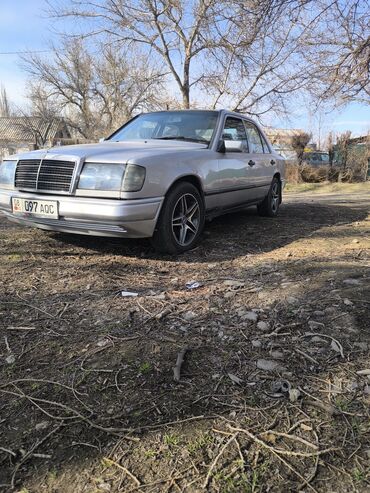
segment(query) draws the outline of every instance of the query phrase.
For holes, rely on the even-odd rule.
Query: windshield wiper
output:
[[[153,139],[158,140],[181,140],[186,141],[199,143],[203,143],[208,145],[209,143],[207,140],[199,138],[200,139],[182,136],[166,136],[164,137],[158,137]]]

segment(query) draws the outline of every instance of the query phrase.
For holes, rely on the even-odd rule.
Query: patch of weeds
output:
[[[144,454],[146,458],[155,458],[157,456],[157,452],[156,451],[152,449],[149,449],[145,451]]]
[[[247,476],[244,472],[240,473],[235,472],[232,476],[230,474],[226,474],[222,471],[214,474],[213,479],[217,482],[220,489],[223,493],[251,493],[259,490],[253,490]]]
[[[179,445],[180,441],[180,437],[178,435],[174,434],[168,434],[164,435],[164,444],[170,446],[175,446]]]
[[[252,470],[252,475],[250,485],[251,490],[250,488],[251,493],[256,493],[260,491],[261,491],[262,485],[262,480],[269,466],[269,461],[266,461],[260,464]]]
[[[105,457],[104,456],[101,460],[101,465],[105,468],[109,468],[113,466],[112,462],[109,458]]]
[[[204,433],[188,443],[187,448],[190,454],[193,454],[204,447],[213,443],[213,439],[208,433]]]
[[[362,483],[366,481],[370,472],[370,468],[368,474],[366,474],[366,472],[357,467],[356,466],[353,470],[352,468],[352,476],[355,482],[358,483]]]
[[[149,362],[143,362],[139,367],[139,373],[143,375],[149,373],[151,370],[151,366]]]
[[[48,472],[47,477],[47,482],[50,484],[54,483],[56,481],[57,477],[57,473],[56,469],[53,468]]]
[[[5,376],[10,378],[12,376],[14,369],[15,371],[15,365],[13,364],[9,364],[11,365],[7,365],[4,369],[3,372],[5,375]]]
[[[22,256],[18,254],[12,254],[7,256],[7,260],[11,262],[17,262],[22,260]]]
[[[348,401],[344,398],[340,396],[338,396],[334,399],[334,403],[337,408],[342,411],[348,411]]]

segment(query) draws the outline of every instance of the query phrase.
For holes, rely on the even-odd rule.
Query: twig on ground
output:
[[[31,304],[27,302],[27,300],[23,298],[17,293],[17,297],[24,302],[22,303],[38,311],[47,315],[52,318],[58,318],[54,315],[53,315],[46,311]],[[14,303],[16,303],[15,301]]]
[[[304,484],[316,493],[318,492],[313,486],[309,484],[309,480],[305,478],[288,462],[280,455],[294,455],[299,454],[293,452],[287,451],[283,451],[267,444],[263,441],[247,430],[239,428],[235,428],[228,424],[228,426],[232,431],[237,430],[240,432],[244,433],[255,442],[271,452],[298,477],[304,482]],[[333,450],[335,449],[325,449],[327,450],[318,451],[314,453],[305,455],[307,457],[314,457],[317,459],[319,455]]]
[[[173,368],[174,377],[174,381],[179,382],[181,377],[181,368],[184,361],[185,354],[186,354],[189,349],[186,345],[178,354],[175,366]]]
[[[344,353],[343,348],[339,341],[333,337],[329,335],[321,333],[312,333],[308,332],[310,333],[306,333],[302,336],[301,336],[302,338],[307,337],[312,337],[316,336],[328,338],[335,342],[337,345],[341,356],[344,360]]]
[[[273,447],[269,445],[248,430],[247,429],[239,428],[234,427],[229,424],[226,425],[231,429],[231,431],[243,433],[245,434],[254,441],[258,444],[265,448],[278,454],[294,457],[313,457],[325,454],[326,453],[338,450],[339,449],[335,447],[327,448],[329,449],[318,450],[314,452],[302,452],[286,450]]]
[[[128,469],[117,462],[109,458],[106,457],[105,456],[103,460],[110,465],[113,465],[117,467],[126,473],[135,483],[138,487],[142,485],[141,484],[137,477],[131,473]]]
[[[24,331],[36,330],[38,329],[37,327],[33,327],[19,326],[20,327],[13,326],[10,326],[6,327],[6,330],[10,330],[13,331],[17,330]]]
[[[180,420],[173,421],[162,423],[151,425],[142,426],[142,427],[134,429],[133,431],[139,430],[154,429],[161,428],[167,426],[175,425],[180,424],[185,422],[201,420],[215,419],[219,417],[218,415],[200,415],[198,416],[194,416]]]
[[[237,437],[239,432],[238,431],[234,433],[233,434],[229,439],[222,447],[220,451],[214,460],[209,468],[207,475],[203,483],[203,489],[206,489],[213,471],[218,461],[226,449]]]
[[[307,446],[316,450],[320,449],[317,445],[313,444],[298,436],[272,430],[266,430],[268,431],[262,433],[262,435],[266,433],[267,434],[271,434],[276,436],[285,438],[297,441]]]
[[[0,447],[0,451],[2,451],[9,454],[10,455],[14,456],[15,457],[16,457],[16,453],[15,453],[12,451],[1,446]]]
[[[41,445],[51,436],[59,430],[65,424],[61,423],[57,426],[41,439],[36,442],[30,449],[27,453],[25,453],[21,460],[17,464],[14,469],[12,473],[11,481],[11,485],[14,490],[15,486],[15,483],[16,475],[20,467],[27,461],[29,457],[34,456],[34,451]]]
[[[12,353],[11,349],[8,342],[7,336],[4,336],[4,340],[6,348],[9,353]]]
[[[77,418],[87,423],[91,427],[108,433],[115,434],[119,434],[120,437],[122,433],[131,433],[133,430],[126,428],[119,428],[107,427],[101,426],[93,422],[88,418],[76,410],[64,404],[54,401],[33,397],[26,394],[20,389],[16,387],[16,388],[20,393],[15,392],[6,390],[0,389],[0,393],[1,392],[17,396],[28,400],[42,412],[52,419],[59,420],[59,421],[72,420]],[[38,402],[51,405],[62,409],[72,414],[72,416],[64,416],[62,417],[53,415],[43,408]],[[139,441],[139,438],[132,437],[125,435],[124,438],[128,440],[135,441]]]
[[[320,363],[314,358],[298,348],[294,348],[294,351],[301,355],[313,363],[317,365],[320,365]]]

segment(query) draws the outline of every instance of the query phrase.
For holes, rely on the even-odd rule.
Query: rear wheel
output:
[[[264,200],[257,206],[257,210],[259,215],[269,217],[275,217],[278,213],[279,208],[280,204],[281,192],[281,185],[280,180],[276,177],[274,177],[272,182],[268,193]]]
[[[205,215],[204,203],[198,189],[190,183],[186,182],[179,182],[168,194],[162,207],[155,232],[152,238],[152,244],[157,251],[170,254],[179,253],[192,249],[197,243],[204,227]]]

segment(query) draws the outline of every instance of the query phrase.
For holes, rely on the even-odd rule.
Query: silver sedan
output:
[[[284,185],[284,159],[274,151],[260,127],[252,120],[242,115],[226,111],[189,110],[185,111],[166,111],[141,114],[132,119],[105,140],[97,144],[69,146],[35,151],[10,157],[0,165],[0,209],[11,221],[44,229],[72,233],[133,238],[151,237],[154,247],[160,252],[177,253],[193,248],[200,238],[206,218],[255,205],[260,215],[273,217],[277,215]]]

